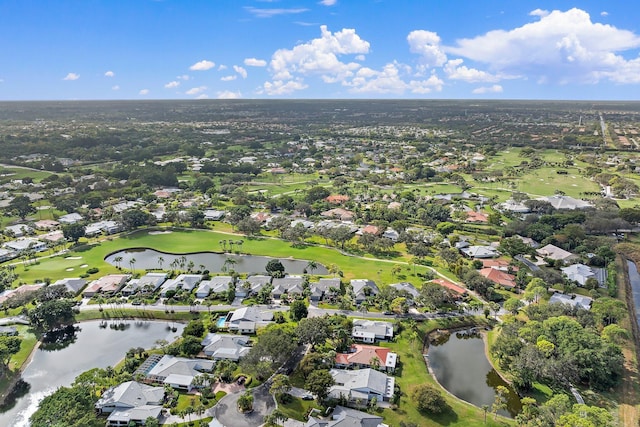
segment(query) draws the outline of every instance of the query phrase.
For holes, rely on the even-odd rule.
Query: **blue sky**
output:
[[[445,1],[417,0],[0,0],[0,100],[264,98],[559,99],[640,100],[640,2],[625,0],[601,1],[455,0]]]

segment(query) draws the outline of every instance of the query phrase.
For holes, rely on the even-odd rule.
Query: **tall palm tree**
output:
[[[223,240],[225,239],[219,241],[219,242],[223,249],[223,252],[226,252],[227,240]]]
[[[121,267],[121,262],[123,261],[123,257],[122,256],[118,256],[114,258],[114,262],[115,262],[118,269],[122,268]]]
[[[309,261],[306,267],[306,269],[312,274],[317,268],[318,270],[318,264],[316,261],[312,260],[310,261]]]
[[[164,259],[162,256],[158,256],[157,260],[160,270],[162,270],[162,267],[165,260]]]
[[[134,269],[136,261],[137,261],[136,259],[132,257],[129,261],[129,262],[131,269],[132,274],[134,273]]]

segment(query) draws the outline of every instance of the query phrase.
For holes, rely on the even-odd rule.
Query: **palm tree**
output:
[[[190,274],[192,272],[195,265],[194,261],[192,260],[190,260],[187,265],[187,269]]]
[[[157,259],[157,260],[160,270],[162,270],[163,262],[164,264],[164,258],[161,256],[160,255]]]
[[[233,258],[227,257],[223,265],[222,270],[223,271],[225,272],[229,270],[229,266],[233,266],[237,264],[237,260]]]
[[[132,257],[129,261],[130,267],[131,267],[131,271],[132,275],[134,273],[134,269],[136,261],[137,261],[136,259]]]
[[[228,251],[231,253],[233,253],[233,246],[235,243],[235,241],[231,240],[228,241],[228,242],[230,250]]]
[[[227,252],[226,251],[227,240],[220,240],[219,242],[223,249],[223,252]]]
[[[122,256],[118,256],[114,258],[114,262],[115,262],[118,269],[122,268],[121,267],[120,263],[123,261],[123,257]]]
[[[244,242],[243,240],[239,240],[237,241],[236,242],[236,243],[239,247],[239,251],[241,251],[241,248]]]
[[[318,264],[316,261],[312,260],[310,260],[307,265],[306,268],[310,273],[311,275],[317,268],[318,270]]]

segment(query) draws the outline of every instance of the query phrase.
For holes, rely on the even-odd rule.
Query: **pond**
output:
[[[628,274],[632,292],[632,297],[635,309],[636,315],[636,321],[640,327],[640,275],[638,271],[635,263],[631,261],[627,261]]]
[[[439,383],[447,390],[457,397],[478,407],[485,405],[491,406],[495,400],[497,386],[505,386],[510,390],[507,399],[507,410],[499,410],[499,414],[509,417],[514,417],[521,409],[521,404],[518,396],[510,386],[499,376],[486,357],[484,340],[481,335],[468,331],[458,331],[442,335],[438,341],[430,345],[426,356],[429,365]]]
[[[309,261],[287,258],[275,258],[264,256],[225,254],[210,252],[203,252],[184,254],[178,254],[166,253],[147,248],[133,248],[112,253],[106,257],[105,261],[113,265],[128,268],[132,267],[130,260],[134,260],[133,268],[146,270],[159,269],[173,269],[172,263],[183,261],[183,265],[178,268],[185,271],[187,263],[193,261],[193,271],[201,270],[201,266],[213,273],[232,269],[240,273],[264,273],[267,263],[273,259],[279,259],[285,268],[285,273],[292,274],[304,274],[308,267]],[[324,275],[329,273],[326,267],[318,263],[316,269],[307,273]],[[119,262],[114,261],[118,257],[123,257]]]
[[[180,324],[154,321],[116,321],[106,324],[96,321],[84,322],[76,325],[76,333],[69,345],[53,345],[43,346],[37,350],[23,373],[22,378],[27,385],[23,384],[21,389],[27,393],[19,393],[12,402],[7,402],[7,407],[0,409],[0,425],[9,427],[27,427],[29,417],[35,412],[40,401],[61,386],[69,386],[80,373],[96,367],[104,368],[108,366],[115,366],[125,355],[128,350],[135,347],[153,348],[158,340],[172,341],[180,335],[184,326]],[[176,327],[175,331],[168,329]]]

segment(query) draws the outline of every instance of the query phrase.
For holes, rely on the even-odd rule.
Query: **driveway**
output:
[[[264,417],[272,412],[275,408],[275,403],[266,386],[263,385],[253,390],[254,401],[253,412],[246,414],[240,413],[237,408],[237,402],[242,393],[229,394],[222,398],[214,408],[213,415],[224,427],[260,427],[264,422]]]

